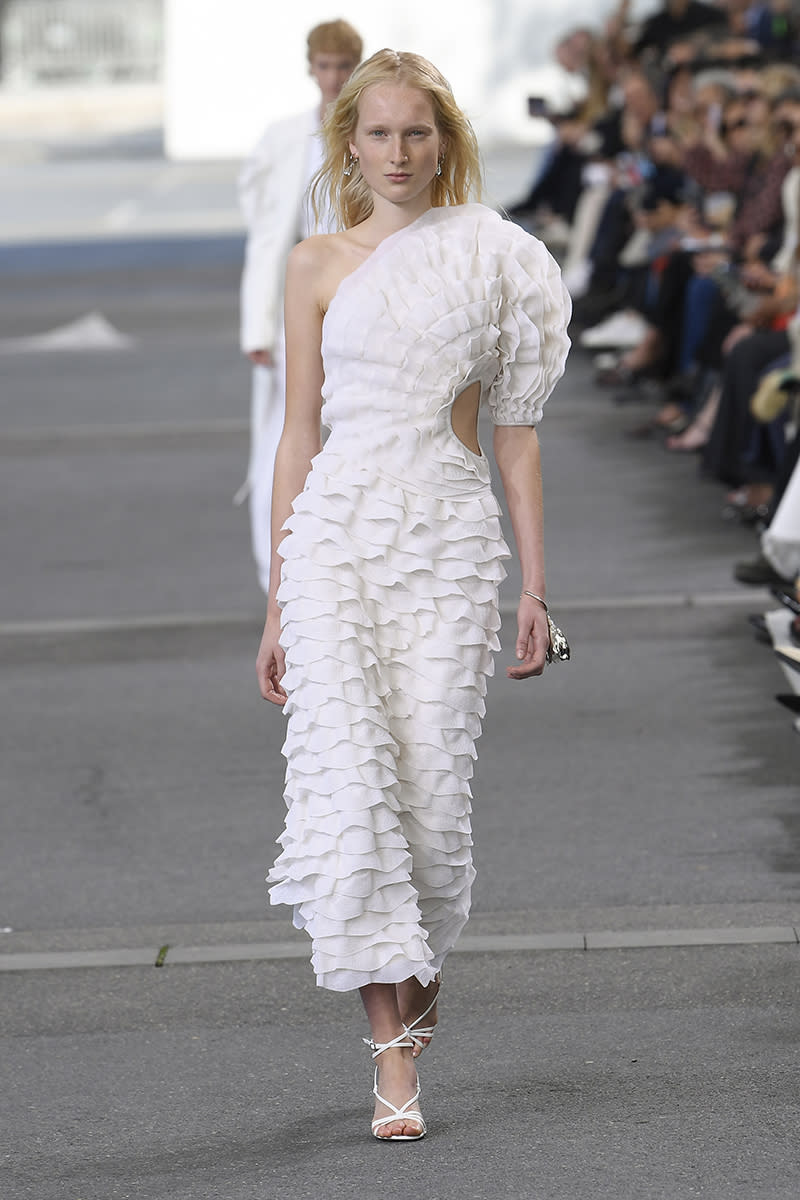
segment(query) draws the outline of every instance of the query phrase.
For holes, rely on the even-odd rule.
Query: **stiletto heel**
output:
[[[425,1136],[427,1130],[425,1122],[418,1108],[412,1107],[418,1103],[421,1091],[418,1074],[416,1078],[416,1090],[412,1097],[399,1108],[380,1094],[378,1087],[378,1068],[376,1064],[374,1078],[373,1093],[377,1100],[393,1112],[372,1120],[371,1129],[373,1136],[380,1141],[407,1140],[418,1140]],[[403,1033],[386,1043],[376,1043],[372,1038],[363,1038],[364,1043],[372,1050],[372,1059],[376,1059],[384,1052],[393,1048],[413,1048],[414,1044],[404,1027]],[[410,1123],[418,1127],[418,1132],[407,1134],[392,1134],[387,1137],[380,1136],[379,1131],[381,1127],[396,1121]]]

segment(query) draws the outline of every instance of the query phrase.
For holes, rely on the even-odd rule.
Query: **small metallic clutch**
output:
[[[556,660],[563,661],[569,661],[571,655],[569,643],[563,632],[551,618],[548,605],[542,597],[524,588],[522,594],[537,600],[544,608],[547,618],[549,634],[549,644],[546,656],[546,663],[551,663]]]
[[[570,648],[568,641],[562,630],[557,626],[550,616],[548,611],[547,616],[550,639],[550,642],[546,656],[547,664],[556,660],[565,661],[569,661],[571,655]]]

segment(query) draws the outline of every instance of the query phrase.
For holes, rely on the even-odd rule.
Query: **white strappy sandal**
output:
[[[439,986],[433,999],[428,1006],[410,1025],[404,1026],[406,1034],[411,1040],[417,1049],[413,1057],[417,1058],[431,1041],[436,1031],[436,1025],[423,1026],[419,1025],[431,1011],[438,1000],[442,982],[441,972],[435,978],[434,982],[438,982]]]
[[[377,1100],[393,1112],[373,1120],[371,1126],[373,1136],[380,1141],[407,1140],[418,1140],[425,1136],[427,1131],[425,1122],[418,1108],[413,1107],[418,1103],[421,1091],[418,1075],[416,1090],[413,1096],[399,1108],[382,1096],[378,1089],[378,1066],[375,1069],[373,1093]],[[368,1038],[361,1039],[371,1048],[373,1060],[387,1050],[393,1048],[413,1047],[414,1043],[405,1031],[390,1041],[382,1044]],[[387,1137],[380,1136],[378,1131],[384,1126],[399,1120],[411,1123],[419,1127],[419,1132],[408,1134],[392,1134]]]

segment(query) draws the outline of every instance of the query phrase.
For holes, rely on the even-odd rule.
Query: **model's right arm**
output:
[[[323,312],[318,288],[321,274],[322,239],[313,238],[299,244],[292,250],[288,260],[285,297],[286,359],[286,413],[283,431],[276,454],[272,504],[272,554],[267,617],[257,660],[257,674],[262,697],[276,704],[284,704],[286,697],[280,682],[285,672],[284,655],[279,643],[280,613],[276,599],[281,569],[280,543],[286,534],[282,527],[289,516],[294,499],[303,489],[313,458],[321,449],[320,415],[322,399],[323,372],[321,346]]]

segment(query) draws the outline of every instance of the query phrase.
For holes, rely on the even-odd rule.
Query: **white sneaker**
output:
[[[628,268],[642,267],[649,263],[649,248],[652,238],[650,232],[644,229],[639,229],[634,231],[618,256],[619,265]]]
[[[572,233],[570,225],[562,218],[554,215],[542,223],[534,226],[534,234],[550,248],[555,249],[563,249],[567,247],[570,241]]]
[[[580,344],[586,348],[595,349],[608,347],[623,348],[633,348],[641,342],[650,328],[643,318],[633,311],[627,310],[613,314],[598,325],[584,331],[579,338]]]
[[[572,299],[575,300],[583,297],[588,291],[592,273],[592,263],[588,260],[583,260],[564,268],[562,275],[562,279]]]

